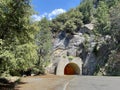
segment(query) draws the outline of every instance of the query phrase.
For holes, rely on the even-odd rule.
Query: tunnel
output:
[[[79,75],[80,73],[80,69],[78,65],[74,63],[70,63],[66,65],[64,69],[64,75]]]

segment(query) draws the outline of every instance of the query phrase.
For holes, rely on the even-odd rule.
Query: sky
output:
[[[64,13],[70,9],[75,7],[79,5],[80,4],[80,0],[32,0],[32,4],[33,8],[38,14],[33,15],[32,17],[35,21],[39,21],[44,17],[46,17],[50,20],[56,16],[62,13]]]

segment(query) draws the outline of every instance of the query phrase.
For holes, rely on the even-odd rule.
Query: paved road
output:
[[[24,78],[22,79],[22,83],[17,86],[15,90],[120,90],[120,77],[101,77],[97,76],[99,77],[91,76],[63,76],[47,75],[49,76],[44,76],[30,77]]]
[[[22,78],[21,83],[16,86],[15,90],[63,90],[63,88],[65,88],[66,83],[67,83],[71,80],[72,80],[74,76],[63,76],[49,75],[44,75],[46,76],[42,76],[28,77]]]
[[[96,77],[92,76],[94,77],[90,76],[77,76],[71,80],[66,87],[66,90],[120,90],[120,77]]]

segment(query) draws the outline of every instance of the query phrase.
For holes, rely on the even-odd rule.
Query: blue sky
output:
[[[57,15],[65,12],[74,7],[78,6],[80,4],[80,0],[32,0],[32,5],[35,11],[39,13],[32,16],[36,21],[38,21],[42,19],[40,18],[47,17],[49,19],[51,19],[55,17]]]

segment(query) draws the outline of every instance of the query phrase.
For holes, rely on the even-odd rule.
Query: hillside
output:
[[[59,15],[54,19],[51,21],[50,28],[51,32],[52,30],[53,38],[53,50],[52,65],[48,67],[52,67],[53,71],[51,71],[52,73],[63,72],[64,72],[64,69],[59,71],[54,71],[53,67],[54,68],[59,68],[59,63],[64,62],[65,65],[66,59],[72,58],[72,61],[79,59],[77,63],[82,61],[81,66],[79,63],[80,70],[82,70],[81,74],[86,75],[120,75],[119,52],[120,44],[119,35],[120,33],[119,28],[119,19],[120,21],[119,14],[119,10],[120,2],[116,0],[111,0],[113,1],[107,0],[83,0],[79,6],[70,10],[67,12]],[[60,67],[65,67],[64,65],[60,64]],[[69,61],[69,63],[74,63],[70,61]]]

